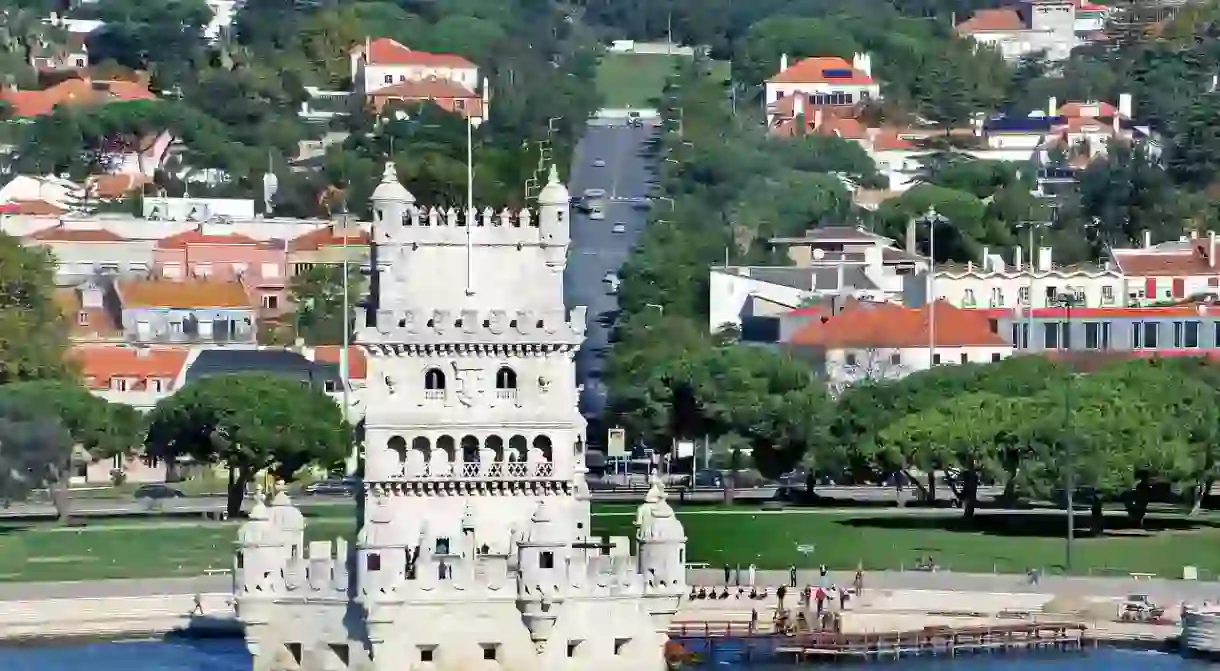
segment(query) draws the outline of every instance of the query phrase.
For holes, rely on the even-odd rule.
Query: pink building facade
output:
[[[287,311],[288,266],[286,245],[280,240],[261,242],[239,234],[207,234],[199,230],[192,230],[159,240],[154,250],[154,273],[164,279],[210,278],[220,281],[240,280],[258,300],[259,318],[275,318]]]

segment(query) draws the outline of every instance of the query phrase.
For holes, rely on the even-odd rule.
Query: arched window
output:
[[[552,441],[547,435],[538,435],[533,441],[533,447],[541,452],[546,461],[553,461]]]
[[[467,464],[479,463],[479,441],[474,435],[468,435],[463,437],[460,444],[463,462]]]
[[[528,444],[526,438],[520,435],[515,435],[510,438],[509,443],[510,460],[523,461],[527,460],[527,452]]]
[[[496,389],[501,390],[513,390],[517,389],[517,375],[512,369],[506,366],[501,366],[496,374]]]
[[[405,462],[407,454],[407,444],[404,438],[396,435],[390,438],[387,443],[387,448],[397,454],[400,463]]]
[[[430,391],[444,391],[446,387],[446,381],[444,373],[439,368],[430,368],[425,373],[425,390]]]
[[[438,438],[436,442],[436,449],[444,453],[450,462],[455,461],[455,457],[456,451],[455,446],[455,442],[452,436],[444,435]]]
[[[422,454],[425,462],[426,462],[431,452],[431,443],[427,437],[420,436],[413,439],[411,446],[412,450]]]
[[[495,461],[499,462],[504,461],[504,441],[499,435],[491,435],[485,439],[484,444],[486,447],[492,450],[495,456]]]

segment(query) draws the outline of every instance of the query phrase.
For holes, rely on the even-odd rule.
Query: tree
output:
[[[45,249],[38,247],[23,247],[17,239],[0,233],[0,384],[21,380],[61,377],[68,375],[69,367],[64,360],[68,345],[66,322],[53,298],[54,287],[53,276],[54,261]]]
[[[328,264],[314,266],[292,278],[289,290],[292,302],[297,306],[294,316],[295,337],[303,339],[308,345],[331,344],[341,344],[343,340],[344,318],[343,305],[343,264]],[[348,274],[348,327],[354,329],[358,301],[364,281],[357,264],[351,264]]]
[[[70,434],[72,447],[80,451],[72,454],[61,472],[49,473],[45,479],[61,521],[66,521],[70,515],[70,500],[66,476],[70,471],[71,462],[80,459],[97,461],[132,452],[140,446],[143,439],[143,419],[139,412],[124,404],[112,403],[94,395],[73,380],[43,380],[14,383],[0,386],[0,400],[37,409],[41,412],[57,418],[59,424]]]
[[[228,513],[238,515],[246,487],[260,471],[267,470],[280,479],[291,480],[306,465],[330,468],[341,463],[349,454],[353,439],[352,427],[345,421],[337,404],[318,387],[291,378],[256,374],[240,374],[204,378],[190,383],[174,395],[160,401],[151,414],[147,442],[149,454],[174,461],[185,456],[199,463],[224,465],[229,471]]]
[[[8,396],[0,398],[0,496],[6,500],[23,497],[34,489],[45,487],[51,489],[61,521],[67,518],[67,510],[59,507],[61,499],[54,496],[55,491],[65,488],[70,471],[73,442],[71,435],[58,416],[23,398]]]

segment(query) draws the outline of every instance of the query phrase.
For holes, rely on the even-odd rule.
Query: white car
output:
[[[602,220],[605,218],[605,214],[603,210],[600,206],[595,206],[590,209],[589,216],[591,220]]]
[[[619,279],[614,271],[608,271],[603,278],[603,282],[609,284],[618,283]]]
[[[625,224],[620,222],[621,223],[615,223],[612,227],[612,233],[621,234],[625,233]]]
[[[593,161],[593,166],[599,168],[605,168],[606,164],[605,160],[600,158]]]

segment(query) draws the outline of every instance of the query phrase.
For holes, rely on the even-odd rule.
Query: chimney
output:
[[[1151,232],[1147,229],[1143,234],[1143,245],[1144,249],[1151,249],[1152,247]]]
[[[982,251],[981,260],[980,270],[985,273],[985,272],[989,272],[990,268],[989,260],[990,252],[989,247],[984,247]]]
[[[137,358],[141,359],[145,359],[150,357],[152,351],[150,347],[142,346],[137,346],[135,349],[135,354]]]
[[[1058,115],[1058,108],[1057,101],[1056,97],[1051,96],[1048,101],[1047,116],[1054,117]]]
[[[782,72],[788,69],[788,55],[785,53],[781,55],[779,71]]]
[[[1048,272],[1052,270],[1052,247],[1042,247],[1039,249],[1038,270],[1042,272]]]
[[[867,77],[871,79],[871,54],[865,53],[863,56],[863,66],[860,68]]]
[[[823,118],[823,110],[819,108],[815,110],[813,121],[813,127],[816,131],[818,129],[822,126]]]
[[[1013,259],[1014,267],[1015,271],[1021,271],[1023,258],[1022,260],[1023,251],[1022,247],[1018,245],[1014,249]]]
[[[1209,238],[1208,242],[1209,246],[1209,253],[1208,255],[1209,265],[1212,269],[1216,267],[1216,231],[1209,231]]]
[[[1121,116],[1128,118],[1132,118],[1133,114],[1132,103],[1132,95],[1128,93],[1119,94],[1118,111]]]

